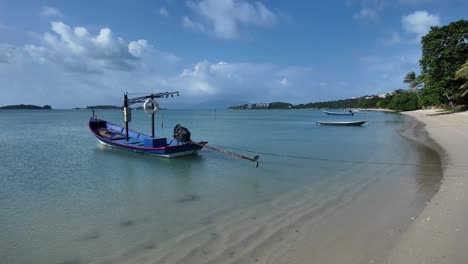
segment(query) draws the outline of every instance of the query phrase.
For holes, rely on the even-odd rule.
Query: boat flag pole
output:
[[[192,141],[191,143],[199,146],[203,146],[204,147],[218,152],[236,157],[250,161],[254,162],[256,163],[256,167],[257,169],[259,165],[258,158],[259,160],[259,156],[257,155],[252,158],[241,155],[236,153],[221,149],[211,146],[208,145],[204,142],[194,142]]]

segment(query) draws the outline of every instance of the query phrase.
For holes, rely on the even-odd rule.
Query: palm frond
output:
[[[466,62],[466,63],[462,65],[460,69],[456,71],[455,75],[456,79],[460,80],[467,79],[468,81],[468,62]]]
[[[405,77],[403,81],[405,83],[411,83],[415,81],[417,77],[416,76],[415,72],[409,72]]]

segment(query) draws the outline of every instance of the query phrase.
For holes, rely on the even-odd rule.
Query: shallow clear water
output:
[[[413,121],[401,115],[376,112],[361,112],[352,117],[329,117],[316,110],[260,111],[200,110],[164,110],[157,113],[156,132],[163,136],[171,136],[172,128],[178,123],[189,128],[192,133],[192,139],[209,141],[210,145],[252,156],[257,152],[276,155],[260,154],[260,165],[257,169],[252,163],[205,149],[195,156],[172,159],[166,159],[127,152],[101,146],[87,128],[90,111],[76,110],[57,110],[53,111],[0,111],[0,248],[1,263],[86,263],[129,251],[140,245],[149,250],[166,241],[203,225],[230,212],[272,202],[302,188],[313,189],[307,195],[322,199],[342,191],[343,187],[364,181],[371,182],[365,189],[355,189],[362,193],[392,185],[388,182],[401,182],[407,187],[406,192],[414,193],[415,200],[428,198],[434,190],[426,184],[433,170],[424,167],[386,164],[384,163],[438,163],[436,156],[400,135],[399,131]],[[318,126],[313,122],[319,120],[346,120],[370,120],[364,127],[338,127]],[[141,111],[134,111],[130,128],[149,133],[150,117]],[[123,123],[121,110],[102,110],[96,112],[99,118],[116,123]],[[292,158],[278,155],[297,156]]]

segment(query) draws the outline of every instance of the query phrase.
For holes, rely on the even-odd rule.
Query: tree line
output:
[[[421,75],[417,75],[414,71],[408,73],[402,81],[408,84],[408,90],[397,90],[383,98],[378,96],[367,96],[358,98],[294,105],[287,103],[273,103],[266,107],[260,107],[253,105],[247,105],[232,107],[230,109],[293,109],[316,108],[381,108],[390,109],[398,111],[409,111],[432,106],[451,107],[468,104],[468,20],[460,20],[444,26],[437,27],[431,27],[430,32],[421,38],[422,50],[422,56],[419,62]]]
[[[421,69],[421,73],[419,76],[412,72],[408,73],[403,81],[409,84],[409,91],[415,93],[418,100],[418,106],[439,106],[452,107],[456,105],[466,105],[468,102],[468,20],[460,20],[444,26],[438,27],[432,27],[427,35],[423,36],[421,40],[422,48],[422,56],[419,62]]]

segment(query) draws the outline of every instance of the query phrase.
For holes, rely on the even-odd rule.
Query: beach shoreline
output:
[[[393,113],[397,113],[397,111],[389,109],[381,108],[357,108],[355,109],[363,112],[369,111],[370,112],[382,112]]]
[[[466,193],[466,185],[468,185],[468,168],[466,161],[468,146],[468,113],[464,112],[449,114],[440,113],[433,110],[419,110],[402,113],[416,119],[425,124],[425,129],[431,138],[440,146],[438,149],[443,167],[443,178],[439,190],[427,205],[422,212],[401,236],[389,254],[386,263],[465,263],[468,259],[468,253],[465,249],[468,235],[466,224],[468,217],[468,193]]]

